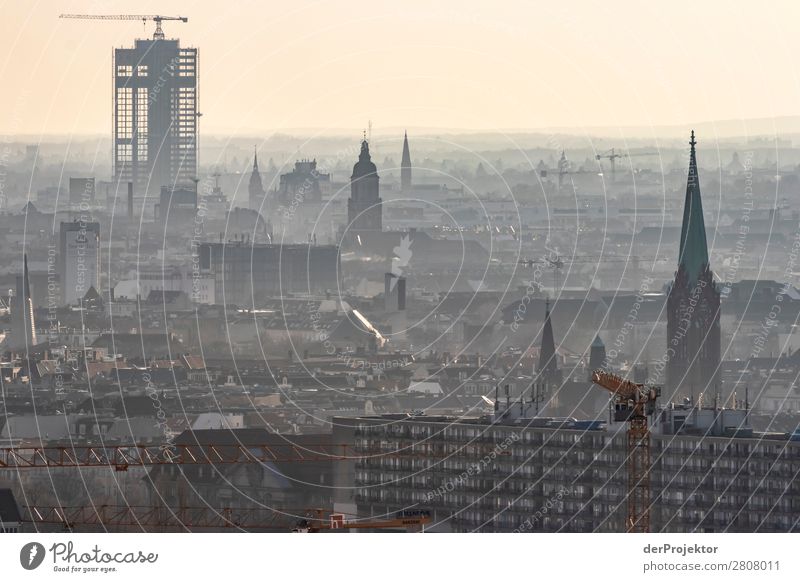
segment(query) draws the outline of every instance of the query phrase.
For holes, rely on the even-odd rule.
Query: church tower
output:
[[[597,370],[601,370],[605,369],[607,365],[606,358],[606,351],[604,343],[598,334],[596,336],[590,347],[589,363],[588,370],[588,378],[591,382],[592,373]]]
[[[680,241],[678,267],[667,300],[668,321],[667,326],[667,397],[682,396],[703,392],[711,395],[719,390],[719,372],[721,357],[720,316],[720,293],[715,284],[710,266],[696,158],[694,130],[690,142],[690,157]]]
[[[260,211],[264,200],[265,191],[264,190],[258,166],[257,156],[257,152],[254,151],[254,158],[253,167],[248,186],[249,204],[250,209]]]
[[[409,192],[412,187],[412,168],[407,133],[405,131],[401,164],[401,188],[402,192]]]
[[[557,357],[550,311],[549,300],[546,301],[545,319],[542,331],[538,365],[534,377],[534,382],[537,386],[535,396],[543,398],[543,402],[549,402],[549,407],[551,411],[557,410],[559,404],[558,399],[558,393],[561,387],[563,376],[558,367]]]
[[[382,201],[379,195],[379,178],[376,166],[371,160],[368,143],[365,136],[361,144],[361,149],[358,162],[354,165],[351,180],[351,195],[348,201],[348,223],[346,232],[350,238],[372,232],[382,232]]]

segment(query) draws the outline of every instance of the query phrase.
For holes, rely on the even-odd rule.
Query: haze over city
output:
[[[0,563],[42,572],[210,577],[247,575],[267,553],[239,532],[272,533],[268,556],[279,574],[319,566],[334,580],[367,572],[397,581],[410,574],[405,559],[440,577],[482,580],[495,575],[503,552],[531,560],[529,575],[618,580],[651,573],[717,576],[730,572],[797,578],[786,538],[760,534],[800,532],[800,98],[798,5],[731,2],[616,2],[332,1],[199,3],[115,0],[106,2],[4,2],[0,27],[0,524],[0,547]],[[283,533],[355,534],[343,545],[289,543]],[[210,536],[136,536],[136,550],[121,533],[208,532]],[[553,535],[487,537],[479,549],[465,533],[536,533]],[[355,566],[340,557],[351,548]]]

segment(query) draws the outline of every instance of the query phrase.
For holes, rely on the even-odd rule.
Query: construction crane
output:
[[[131,468],[160,466],[255,463],[323,462],[328,461],[359,461],[373,457],[408,458],[443,458],[457,454],[470,454],[474,452],[464,449],[454,452],[444,451],[434,443],[422,442],[409,445],[395,451],[364,449],[351,444],[322,443],[318,444],[221,444],[189,443],[162,445],[128,444],[116,445],[60,445],[0,447],[0,469],[72,468],[79,467],[108,467],[124,472]],[[486,445],[484,452],[490,452],[491,447]]]
[[[651,468],[650,435],[647,418],[656,411],[656,401],[662,392],[659,387],[648,388],[642,384],[638,384],[614,374],[600,370],[592,372],[592,382],[612,393],[614,405],[614,421],[628,423],[628,449],[627,464],[628,482],[626,527],[628,532],[647,533],[650,529],[650,472]]]
[[[278,531],[312,533],[336,530],[367,529],[404,529],[408,531],[421,531],[431,519],[427,511],[404,510],[384,519],[348,518],[343,514],[320,509],[299,510],[295,512],[265,508],[224,508],[219,510],[206,506],[172,508],[161,506],[107,505],[85,506],[59,506],[33,505],[23,507],[23,522],[39,526],[60,526],[67,532],[79,527],[90,527],[108,529],[133,529],[141,531],[187,530],[192,531],[207,529],[221,530]]]
[[[648,152],[630,153],[626,152],[620,153],[614,148],[602,153],[596,154],[595,158],[596,160],[607,159],[610,161],[612,177],[612,182],[616,182],[616,161],[617,159],[646,156],[658,155],[658,152]]]
[[[117,15],[102,15],[80,14],[61,14],[58,18],[67,19],[98,20],[116,20],[120,21],[141,20],[144,24],[148,21],[153,21],[156,26],[153,36],[153,40],[163,40],[165,37],[162,27],[162,21],[179,21],[184,23],[188,22],[188,18],[180,16],[144,15],[133,15],[129,14]]]
[[[667,257],[634,255],[627,256],[611,255],[608,254],[604,255],[575,255],[568,257],[557,255],[553,258],[545,257],[544,260],[525,258],[518,259],[517,263],[525,268],[532,268],[536,264],[544,264],[553,269],[553,285],[554,293],[558,292],[561,271],[567,264],[574,265],[588,264],[595,265],[603,263],[629,263],[633,272],[638,272],[642,261],[650,262],[665,261]]]
[[[234,464],[239,463],[288,462],[310,462],[352,460],[364,459],[364,454],[356,451],[354,447],[344,444],[295,445],[291,444],[247,445],[194,444],[150,445],[135,444],[108,446],[24,446],[0,448],[0,468],[24,469],[28,468],[111,467],[118,471],[126,471],[132,467],[149,467],[163,465]],[[414,455],[413,450],[393,452],[399,456]]]
[[[328,520],[318,517],[313,521],[301,520],[292,531],[299,533],[315,533],[324,531],[360,529],[404,529],[409,532],[420,532],[424,530],[424,525],[430,522],[430,514],[426,511],[405,510],[397,512],[393,517],[382,519],[346,519],[345,515],[340,513],[330,513]]]
[[[558,176],[557,183],[558,192],[561,192],[565,177],[569,175],[586,174],[597,174],[597,171],[591,170],[570,170],[570,163],[566,157],[565,151],[563,149],[558,163],[557,172]],[[548,175],[548,170],[540,170],[540,178],[546,178]]]
[[[292,527],[296,519],[286,513],[263,508],[223,508],[218,510],[207,506],[171,508],[164,506],[106,505],[82,506],[61,506],[34,505],[23,507],[23,522],[39,526],[52,526],[59,525],[66,531],[73,531],[76,527],[117,528],[129,528],[146,531],[214,529],[240,529],[250,531],[266,530],[287,531]]]
[[[365,451],[348,444],[231,444],[217,445],[193,443],[192,444],[152,445],[135,444],[107,446],[30,446],[0,447],[0,469],[73,468],[83,467],[112,468],[117,471],[162,466],[222,465],[245,463],[284,463],[338,461],[356,461],[376,455],[403,458],[445,456],[444,452],[434,450],[426,444],[412,446],[399,451]],[[423,512],[401,512],[391,518],[375,519],[354,518],[346,521],[343,515],[314,509],[315,514],[261,508],[232,508],[190,507],[181,501],[177,507],[109,505],[77,506],[68,507],[39,505],[24,507],[25,523],[60,525],[68,532],[78,526],[113,528],[133,528],[155,531],[165,530],[228,529],[317,532],[338,529],[404,529],[408,531],[421,531],[431,518]]]

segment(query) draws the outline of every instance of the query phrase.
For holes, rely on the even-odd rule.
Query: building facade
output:
[[[276,194],[276,201],[278,205],[287,206],[296,206],[306,202],[321,202],[324,195],[329,195],[331,189],[329,173],[321,173],[317,168],[316,160],[306,160],[296,161],[293,170],[280,176],[278,190]]]
[[[490,420],[398,415],[334,419],[340,434],[351,438],[360,459],[354,462],[354,483],[345,483],[337,499],[338,507],[355,507],[359,515],[379,515],[401,510],[421,510],[431,512],[431,531],[538,532],[624,532],[627,506],[627,436],[623,426],[614,425],[608,430],[594,421],[536,418],[503,425]],[[651,508],[651,530],[655,532],[784,532],[800,530],[800,482],[794,478],[800,468],[800,441],[696,435],[682,433],[652,435]]]
[[[81,220],[72,222],[61,222],[60,227],[60,266],[59,273],[62,286],[62,303],[70,305],[77,304],[92,287],[100,291],[100,224],[96,222],[88,222]]]
[[[242,241],[231,241],[226,243],[201,243],[200,248],[200,270],[213,278],[217,302],[236,305],[247,308],[257,307],[273,297],[290,293],[305,294],[336,293],[338,289],[339,263],[339,252],[336,246],[298,244],[294,245],[258,244]]]

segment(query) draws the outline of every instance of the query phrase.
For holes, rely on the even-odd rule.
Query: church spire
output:
[[[679,267],[684,269],[690,285],[694,284],[709,263],[709,259],[701,196],[695,150],[696,143],[694,131],[692,131],[690,142],[690,157],[679,251]]]
[[[254,147],[254,156],[253,167],[248,186],[249,203],[251,209],[259,210],[261,208],[265,192],[263,186],[258,166],[257,153],[255,146]]]
[[[27,253],[23,254],[23,271],[22,276],[17,278],[17,292],[13,303],[12,316],[13,320],[12,324],[11,343],[14,349],[24,349],[37,344],[37,340],[33,306],[31,293]]]
[[[551,374],[557,371],[557,366],[555,344],[553,331],[550,314],[549,299],[547,299],[544,325],[542,331],[542,335],[538,368],[537,370],[539,374]]]
[[[405,131],[404,138],[401,165],[401,190],[406,191],[411,188],[412,174],[412,168],[407,133]]]
[[[28,264],[27,253],[25,253],[23,257],[23,300],[27,301],[31,299],[30,285]]]

